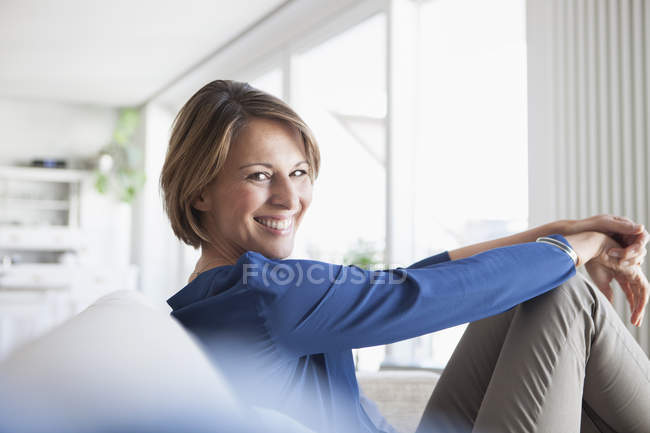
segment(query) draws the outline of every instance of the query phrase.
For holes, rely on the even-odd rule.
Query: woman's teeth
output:
[[[288,228],[291,224],[291,218],[281,220],[265,219],[257,218],[253,218],[257,221],[262,224],[275,229],[280,230],[284,230]]]

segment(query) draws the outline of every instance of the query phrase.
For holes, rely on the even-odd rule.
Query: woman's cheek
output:
[[[264,204],[264,196],[258,192],[247,190],[240,190],[238,193],[233,195],[229,201],[228,206],[231,206],[235,213],[242,217],[248,214],[254,213]]]
[[[311,202],[312,198],[313,187],[311,183],[307,182],[302,186],[300,194],[305,207],[309,206]]]

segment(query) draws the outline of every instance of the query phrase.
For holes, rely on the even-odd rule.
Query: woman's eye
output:
[[[264,172],[257,172],[248,176],[248,180],[249,179],[256,181],[262,181],[270,179],[270,175]],[[298,177],[302,177],[307,174],[307,170],[298,169],[300,170],[296,170],[291,174]]]
[[[248,176],[248,178],[253,180],[260,181],[266,180],[266,178],[262,176],[268,176],[266,173],[262,172],[257,172]]]

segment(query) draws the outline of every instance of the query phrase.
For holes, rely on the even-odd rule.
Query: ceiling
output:
[[[241,1],[207,0],[1,0],[0,5],[0,97],[12,97],[113,106],[128,106],[139,105],[166,87],[194,66],[284,4],[287,0],[249,0]]]

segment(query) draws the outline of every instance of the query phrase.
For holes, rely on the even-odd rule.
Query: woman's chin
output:
[[[255,249],[267,258],[279,260],[284,259],[291,255],[293,248],[293,243],[285,245],[271,246],[266,245]]]

